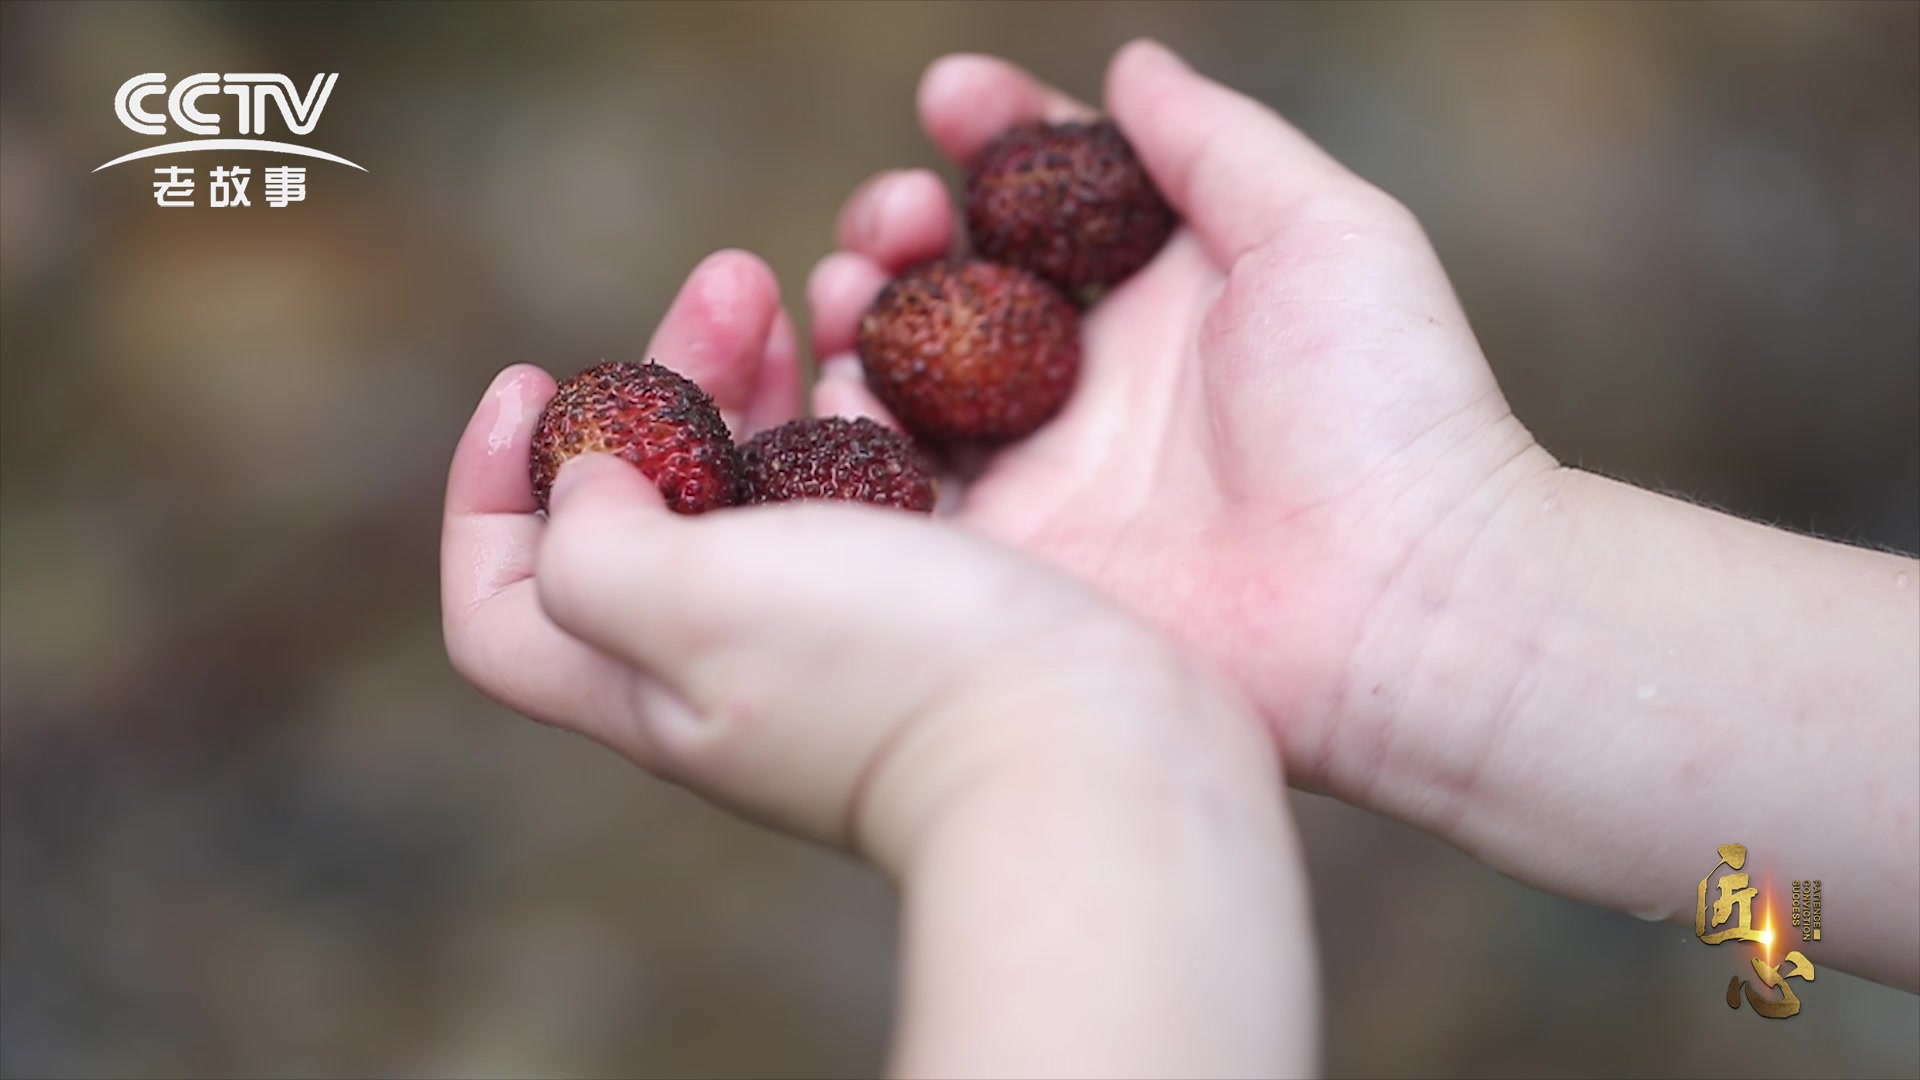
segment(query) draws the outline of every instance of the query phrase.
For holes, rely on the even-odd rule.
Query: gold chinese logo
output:
[[[1768,914],[1759,930],[1753,929],[1753,904],[1761,891],[1750,884],[1750,875],[1742,871],[1748,854],[1745,845],[1729,844],[1718,847],[1719,861],[1698,884],[1696,910],[1696,935],[1704,944],[1719,945],[1730,941],[1758,944],[1763,954],[1750,960],[1754,973],[1766,988],[1779,990],[1779,997],[1757,992],[1748,981],[1737,976],[1730,979],[1725,997],[1729,1008],[1738,1009],[1743,995],[1756,1013],[1765,1018],[1784,1019],[1800,1013],[1802,1003],[1787,980],[1798,978],[1810,983],[1817,977],[1813,964],[1798,950],[1789,951],[1778,966],[1770,964],[1775,937]],[[1803,942],[1820,940],[1820,881],[1794,881],[1793,926],[1800,931]],[[1709,880],[1723,866],[1731,870],[1713,882],[1719,892],[1708,906]]]

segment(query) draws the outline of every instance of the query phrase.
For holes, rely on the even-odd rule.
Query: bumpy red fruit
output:
[[[796,420],[756,435],[741,448],[748,503],[762,503],[801,499],[829,499],[857,501],[921,512],[931,512],[936,493],[930,469],[907,437],[870,420],[833,417]]]
[[[585,452],[612,453],[633,464],[658,485],[668,506],[678,513],[695,514],[737,502],[741,475],[738,455],[726,425],[712,399],[695,384],[658,363],[607,362],[563,380],[539,420],[532,443],[531,473],[539,505],[544,509],[561,464]]]
[[[923,436],[938,441],[999,440],[1025,436],[1054,415],[1069,397],[1080,365],[1077,309],[1059,291],[1026,271],[978,260],[932,262],[910,270],[884,288],[860,325],[857,345],[869,388],[906,427]]]
[[[1110,120],[1092,123],[1028,124],[1010,129],[980,153],[969,170],[966,188],[968,228],[975,251],[984,258],[1031,270],[1079,298],[1118,283],[1149,262],[1170,236],[1177,219],[1119,129]]]

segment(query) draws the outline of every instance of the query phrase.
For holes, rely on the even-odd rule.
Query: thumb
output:
[[[665,500],[656,483],[636,466],[611,453],[588,453],[564,462],[553,482],[548,501],[549,517],[558,516],[563,506],[578,501],[580,491],[592,489],[596,498],[604,496],[624,505],[666,511]]]
[[[1214,258],[1224,265],[1272,238],[1305,202],[1321,194],[1368,190],[1366,185],[1296,129],[1262,104],[1196,73],[1163,45],[1141,38],[1120,49],[1108,69],[1106,92],[1109,111],[1168,200],[1198,234]]]
[[[913,514],[827,502],[744,507],[689,518],[669,512],[639,470],[603,455],[586,455],[564,465],[555,484],[534,575],[540,608],[557,629],[634,671],[637,685],[659,685],[687,708],[647,711],[642,734],[655,770],[709,798],[761,821],[832,843],[855,843],[863,791],[893,732],[913,722],[919,730],[955,695],[1019,667],[994,651],[1005,641],[1044,642],[1085,603],[1077,591],[1036,587],[1033,569],[968,536]]]

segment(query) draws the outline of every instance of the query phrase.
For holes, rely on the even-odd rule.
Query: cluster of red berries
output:
[[[980,154],[967,173],[965,217],[975,257],[936,261],[910,270],[885,288],[859,328],[858,349],[870,389],[908,429],[935,442],[1006,440],[1028,435],[1058,412],[1070,395],[1081,363],[1077,301],[1090,302],[1146,264],[1170,237],[1176,218],[1117,127],[1112,122],[1022,125],[1003,134]]]
[[[531,469],[536,497],[543,510],[562,463],[580,454],[599,451],[620,456],[657,483],[670,509],[688,515],[735,505],[809,498],[853,500],[929,513],[934,505],[933,474],[908,437],[867,419],[824,418],[793,421],[757,435],[737,448],[714,401],[695,383],[657,363],[608,362],[564,380],[542,414],[533,438]]]
[[[911,433],[934,445],[1012,440],[1029,434],[1057,413],[1070,395],[1080,368],[1079,309],[1143,266],[1165,245],[1177,218],[1115,125],[1106,123],[1028,124],[1009,130],[982,152],[967,172],[966,219],[975,257],[938,260],[910,269],[883,289],[859,327],[857,348],[870,390]],[[541,507],[562,462],[583,452],[617,453],[655,481],[673,510],[694,514],[730,505],[810,498],[853,500],[925,512],[934,504],[933,472],[910,438],[871,421],[828,418],[792,421],[736,447],[713,401],[695,384],[658,364],[604,363],[565,380],[541,417],[533,443],[532,476]]]

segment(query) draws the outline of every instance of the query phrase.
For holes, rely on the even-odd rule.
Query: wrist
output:
[[[1343,706],[1322,764],[1321,784],[1330,794],[1423,827],[1443,829],[1460,814],[1516,700],[1529,693],[1542,636],[1554,616],[1573,556],[1571,550],[1587,496],[1578,471],[1561,465],[1530,439],[1456,504],[1420,539],[1367,615],[1340,694]]]
[[[1409,673],[1396,688],[1397,710],[1366,746],[1385,749],[1341,763],[1339,795],[1436,833],[1502,872],[1551,891],[1645,917],[1686,918],[1703,853],[1737,839],[1781,866],[1827,868],[1856,882],[1848,896],[1912,897],[1920,871],[1889,852],[1913,850],[1919,800],[1911,785],[1920,697],[1912,675],[1919,636],[1912,561],[1785,532],[1577,470],[1555,469],[1513,486],[1458,566],[1422,629],[1427,640],[1399,656]],[[1838,942],[1825,955],[1861,974],[1910,986],[1917,942],[1909,906],[1865,901],[1843,914],[1883,948],[1854,950]],[[1816,800],[1795,800],[1787,792],[1818,793]]]
[[[1306,1073],[1314,1067],[1317,1017],[1309,901],[1273,749],[1253,713],[1226,687],[1156,642],[1119,664],[1091,665],[1066,678],[1016,685],[954,703],[876,784],[870,804],[870,851],[896,875],[903,893],[903,1000],[891,1072],[906,1075],[1263,1075]],[[1082,640],[1080,646],[1129,651],[1139,646]]]
[[[1258,807],[1280,791],[1278,764],[1255,716],[1234,689],[1169,644],[1125,619],[1103,617],[1070,624],[1027,647],[1003,649],[994,678],[971,678],[909,719],[871,765],[849,829],[856,846],[894,877],[908,879],[929,850],[973,819],[1003,816],[1015,807],[1028,814],[1067,804],[1121,815],[1150,804],[1233,798]]]

